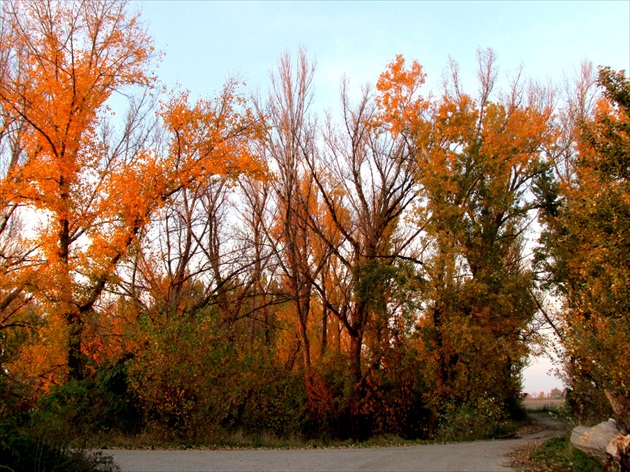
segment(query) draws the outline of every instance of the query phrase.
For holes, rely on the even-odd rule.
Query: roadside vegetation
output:
[[[510,456],[512,460],[510,465],[521,472],[563,472],[567,471],[599,472],[604,470],[604,464],[588,456],[573,446],[570,439],[573,428],[576,424],[577,420],[569,405],[563,400],[554,399],[553,394],[548,398],[533,398],[526,402],[527,410],[536,415],[544,414],[552,418],[553,428],[557,430],[557,435],[547,440],[530,443],[516,448]],[[551,400],[556,402],[546,403]]]
[[[559,472],[569,471],[574,472],[599,472],[603,470],[603,464],[589,457],[572,446],[569,438],[570,434],[565,434],[562,436],[547,440],[535,450],[531,453],[530,458],[532,470],[542,471]]]

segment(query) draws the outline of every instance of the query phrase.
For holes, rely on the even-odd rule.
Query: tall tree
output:
[[[1,47],[10,60],[0,81],[0,100],[6,113],[25,124],[26,129],[19,137],[19,148],[24,154],[23,161],[12,169],[2,189],[5,198],[20,202],[42,212],[47,224],[38,228],[41,255],[46,261],[38,277],[38,290],[53,312],[65,319],[68,330],[67,364],[71,377],[80,378],[84,375],[81,347],[83,323],[99,297],[111,272],[138,230],[147,211],[144,192],[131,190],[134,174],[146,173],[147,178],[153,178],[156,170],[149,155],[123,156],[99,139],[98,126],[102,119],[106,101],[114,91],[132,85],[149,86],[153,80],[146,70],[153,54],[150,39],[139,23],[137,15],[128,15],[125,2],[104,1],[62,2],[12,1],[3,3],[2,20],[7,26]],[[140,201],[131,201],[132,192]]]
[[[181,188],[148,226],[143,262],[137,266],[141,271],[149,295],[153,301],[153,311],[163,316],[194,316],[196,311],[212,303],[217,304],[228,319],[237,315],[229,313],[239,309],[230,306],[228,293],[234,289],[236,278],[245,270],[239,259],[237,247],[226,248],[227,215],[230,209],[230,193],[240,175],[245,172],[253,178],[260,178],[265,170],[262,162],[249,151],[249,141],[260,134],[262,126],[239,93],[239,82],[229,79],[219,97],[209,100],[202,99],[193,104],[189,103],[187,93],[175,93],[164,103],[160,114],[163,120],[162,140],[165,148],[165,160],[172,172],[188,175]]]
[[[415,158],[414,149],[399,131],[383,124],[381,101],[369,89],[365,89],[356,105],[350,103],[346,83],[342,89],[342,104],[343,122],[338,130],[329,119],[324,138],[325,146],[317,160],[312,157],[307,161],[320,194],[322,212],[327,217],[317,219],[311,213],[310,226],[338,262],[336,279],[340,284],[343,296],[330,292],[328,297],[323,286],[317,286],[324,305],[342,324],[349,343],[347,354],[349,360],[351,388],[349,402],[353,436],[360,437],[364,432],[361,409],[366,380],[371,371],[380,365],[383,353],[380,348],[388,343],[387,330],[393,315],[387,294],[398,261],[408,250],[414,235],[406,235],[401,230],[402,221],[415,196]],[[367,353],[365,342],[368,335],[374,340]]]
[[[427,234],[431,241],[432,255],[427,261],[427,276],[430,286],[427,315],[423,323],[429,351],[435,359],[434,379],[439,395],[457,402],[473,403],[485,397],[515,405],[520,391],[520,371],[528,352],[524,334],[537,308],[531,296],[532,280],[524,252],[525,235],[535,207],[530,191],[533,181],[547,166],[545,151],[554,141],[551,108],[537,96],[527,96],[522,85],[515,79],[508,93],[493,101],[493,91],[497,74],[493,51],[479,52],[479,95],[475,98],[463,93],[457,78],[457,67],[453,64],[451,85],[431,109],[431,130],[417,138],[421,148],[418,178],[422,186],[419,211],[420,218],[427,223]]]
[[[311,349],[308,329],[312,300],[312,280],[321,268],[321,262],[314,259],[312,248],[312,233],[307,223],[307,216],[316,198],[316,190],[309,175],[306,159],[312,159],[315,152],[315,127],[309,112],[312,96],[312,85],[314,65],[310,64],[305,51],[301,49],[294,67],[288,53],[281,57],[276,76],[272,74],[272,88],[270,97],[264,112],[270,117],[268,133],[263,142],[262,151],[275,172],[273,183],[276,217],[272,227],[267,233],[277,255],[277,259],[284,274],[285,286],[294,306],[305,375],[308,382],[311,361]]]
[[[591,114],[582,114],[577,124],[575,147],[570,162],[573,172],[569,180],[559,174],[555,204],[542,216],[547,229],[543,236],[546,252],[545,266],[565,303],[562,320],[565,326],[564,341],[568,357],[567,373],[570,387],[574,390],[572,401],[578,415],[584,421],[598,420],[609,415],[611,405],[625,427],[630,426],[630,405],[628,401],[628,373],[630,369],[623,348],[630,340],[628,295],[630,271],[628,260],[630,212],[629,202],[630,110],[630,82],[623,72],[617,72],[605,67],[599,70],[598,85],[603,93]],[[604,396],[606,391],[610,405]]]
[[[8,26],[1,48],[10,59],[0,82],[0,99],[4,111],[25,123],[26,129],[20,136],[19,147],[24,157],[4,181],[2,195],[9,201],[19,202],[35,210],[45,222],[36,230],[42,264],[36,290],[51,319],[64,319],[65,328],[56,337],[67,346],[67,371],[72,379],[85,377],[85,359],[82,346],[85,322],[96,315],[95,309],[116,268],[157,209],[178,192],[215,174],[227,172],[252,162],[240,138],[245,118],[235,111],[241,99],[229,90],[220,107],[207,111],[209,104],[202,102],[190,107],[187,94],[175,94],[164,105],[161,117],[170,139],[164,153],[150,148],[147,139],[151,127],[145,107],[133,101],[117,142],[111,138],[105,119],[107,101],[113,93],[127,87],[151,88],[155,80],[149,69],[153,56],[152,42],[139,21],[139,15],[130,12],[127,3],[111,0],[47,2],[17,0],[3,3],[3,20]]]

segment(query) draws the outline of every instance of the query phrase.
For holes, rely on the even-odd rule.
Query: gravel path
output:
[[[555,434],[554,425],[539,413],[534,415],[546,429],[519,439],[471,442],[454,444],[406,446],[400,447],[324,449],[306,450],[247,450],[213,451],[194,450],[172,451],[108,450],[102,452],[112,456],[123,472],[141,472],[274,471],[306,472],[325,471],[481,471],[514,471],[507,465],[509,461],[508,454],[521,445],[550,437]]]

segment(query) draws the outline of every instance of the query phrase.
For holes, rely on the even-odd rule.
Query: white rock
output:
[[[613,418],[592,427],[577,426],[573,429],[571,437],[571,442],[573,446],[592,457],[605,462],[607,458],[607,449],[609,445],[620,434],[620,429],[617,423]]]

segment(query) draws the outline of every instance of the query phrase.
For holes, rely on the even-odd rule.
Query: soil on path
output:
[[[471,442],[451,444],[419,445],[396,447],[289,450],[231,450],[227,451],[185,450],[146,451],[142,450],[108,450],[102,452],[112,456],[123,472],[143,472],[276,471],[304,472],[327,471],[472,471],[515,471],[509,465],[509,456],[512,451],[529,443],[543,440],[558,434],[558,424],[546,413],[532,413],[533,418],[541,425],[515,439]]]

